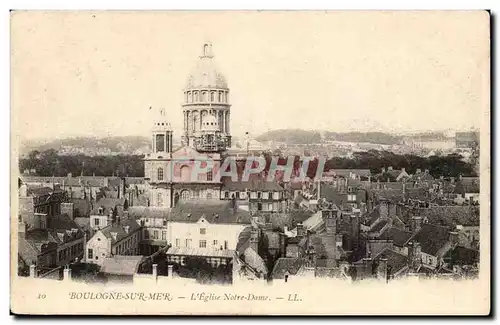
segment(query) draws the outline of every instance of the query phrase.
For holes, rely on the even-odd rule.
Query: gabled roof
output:
[[[384,219],[375,224],[375,226],[369,231],[373,232],[377,232],[383,229],[388,223],[388,221]]]
[[[305,262],[305,260],[300,258],[288,258],[279,258],[275,263],[272,273],[272,279],[283,279],[287,273],[290,275],[296,275],[300,268]]]
[[[260,255],[253,249],[249,247],[244,251],[243,256],[243,258],[245,262],[246,263],[251,267],[258,272],[260,272],[265,275],[269,274],[268,273],[268,270],[266,265],[264,261]]]
[[[475,206],[464,206],[455,205],[451,206],[432,206],[428,208],[419,209],[418,213],[423,217],[427,217],[429,223],[441,225],[455,228],[456,225],[471,226],[479,226],[480,217],[479,214],[479,207]]]
[[[123,220],[119,223],[115,223],[111,225],[105,227],[100,230],[106,238],[111,239],[113,244],[127,237],[131,234],[138,230],[140,226],[135,220],[131,219],[126,219],[128,220]],[[129,230],[127,233],[125,230],[125,226],[129,226]],[[113,233],[116,233],[116,236],[113,236]]]
[[[384,231],[384,233],[378,238],[381,239],[392,240],[394,245],[399,247],[403,247],[404,245],[412,235],[411,232],[404,231],[394,227],[390,227]]]
[[[474,265],[479,263],[480,252],[477,250],[472,249],[460,246],[457,246],[451,253],[451,263],[455,265]]]
[[[394,251],[389,248],[386,248],[380,252],[374,259],[374,260],[378,260],[382,258],[388,259],[387,260],[388,273],[391,275],[395,274],[399,272],[408,265],[408,257],[404,255]]]
[[[416,234],[409,239],[411,241],[417,241],[421,247],[421,251],[427,254],[435,256],[441,248],[443,248],[449,240],[449,230],[445,227],[435,225],[431,224],[424,224],[419,230]]]
[[[92,215],[98,215],[99,213],[99,208],[104,208],[104,213],[107,214],[110,209],[112,210],[116,207],[123,207],[125,200],[125,198],[102,198],[94,204],[94,207],[91,212]],[[118,214],[121,215],[121,213]]]
[[[143,259],[143,256],[124,256],[116,255],[110,258],[104,258],[100,271],[102,273],[116,275],[134,275],[138,270],[139,266]]]

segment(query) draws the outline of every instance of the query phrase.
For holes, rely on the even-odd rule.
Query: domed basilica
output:
[[[205,43],[195,68],[189,76],[184,91],[184,101],[182,105],[184,122],[181,148],[173,151],[173,132],[171,126],[166,117],[165,110],[161,110],[159,115],[154,121],[152,132],[152,152],[145,156],[145,178],[148,184],[150,205],[160,207],[172,207],[180,200],[220,199],[221,183],[213,178],[220,166],[222,158],[231,144],[229,90],[226,79],[216,68],[211,43]],[[199,175],[198,179],[192,179],[192,171],[196,160],[213,160],[212,170],[203,175]]]

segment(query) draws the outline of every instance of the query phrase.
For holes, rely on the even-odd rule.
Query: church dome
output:
[[[205,43],[203,49],[203,55],[200,56],[196,67],[189,76],[186,86],[186,89],[202,89],[206,88],[215,89],[213,88],[222,89],[227,89],[227,82],[224,76],[218,71],[213,59],[212,48],[210,43]]]
[[[203,118],[202,127],[203,130],[208,131],[215,131],[219,130],[219,127],[218,122],[215,116],[211,115],[207,115],[207,116]]]

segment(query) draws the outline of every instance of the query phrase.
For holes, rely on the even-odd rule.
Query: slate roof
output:
[[[404,255],[394,251],[388,248],[386,248],[378,254],[374,259],[375,260],[380,260],[378,259],[383,258],[387,259],[387,261],[388,273],[392,275],[400,271],[405,267],[408,265],[408,257]]]
[[[380,218],[380,212],[378,207],[375,207],[372,211],[368,213],[363,217],[365,221],[364,224],[371,226],[373,224]]]
[[[333,176],[350,177],[350,173],[356,174],[357,175],[361,177],[367,177],[371,176],[371,173],[369,169],[331,169],[324,174],[327,176]]]
[[[285,258],[280,258],[276,261],[272,271],[272,279],[284,279],[285,275],[287,272],[291,275],[296,275],[300,268],[305,262],[305,260],[300,258],[291,258],[283,257]]]
[[[140,225],[136,221],[132,219],[128,219],[126,220],[122,220],[119,224],[117,223],[112,224],[105,227],[100,230],[107,238],[112,240],[112,244],[116,243],[125,238],[139,229]],[[124,230],[125,225],[130,227],[128,233]],[[112,233],[116,233],[116,240],[112,235]]]
[[[416,234],[409,239],[414,240],[420,244],[422,252],[435,256],[440,249],[449,241],[449,230],[445,227],[435,225],[431,224],[424,224]]]
[[[209,223],[230,224],[250,224],[250,213],[247,211],[239,209],[233,209],[231,201],[218,200],[206,200],[194,202],[180,202],[172,209],[168,220],[175,222],[196,222],[203,216]]]
[[[112,211],[116,206],[118,210],[118,208],[121,207],[120,211],[118,211],[118,215],[122,215],[124,202],[125,202],[125,198],[102,198],[94,204],[94,207],[91,212],[92,215],[98,215],[99,213],[99,208],[102,207],[104,208],[104,213],[107,214],[111,208]]]
[[[371,232],[377,232],[379,231],[388,224],[388,221],[384,219],[384,220],[379,221],[371,230]]]
[[[242,181],[233,182],[229,180],[225,181],[223,185],[222,190],[245,191],[249,190],[252,191],[284,191],[284,188],[279,185],[278,183],[274,182],[270,182],[260,179],[254,179],[246,182]]]
[[[457,265],[474,265],[479,263],[480,253],[478,250],[476,250],[460,246],[456,246],[454,250],[451,253],[451,260],[452,264]]]
[[[243,258],[245,262],[258,272],[262,272],[262,274],[266,275],[268,274],[268,270],[266,265],[264,261],[261,256],[251,248],[249,246],[244,252],[243,254]]]
[[[307,210],[298,209],[296,210],[292,210],[289,212],[291,219],[298,223],[301,223],[313,216],[314,212]]]
[[[170,214],[170,208],[155,207],[149,206],[130,206],[128,209],[129,217],[134,218],[142,218],[140,217],[149,218],[168,218]]]
[[[390,227],[384,231],[384,233],[378,238],[381,239],[392,240],[394,245],[399,247],[403,247],[404,245],[412,235],[411,232],[404,231],[394,227]]]
[[[87,216],[89,215],[92,208],[92,206],[91,202],[85,199],[73,198],[71,198],[70,201],[73,205],[74,209],[76,213],[80,214],[80,216]]]
[[[248,248],[250,243],[249,242],[251,234],[252,228],[253,227],[249,226],[243,229],[238,236],[238,241],[236,246],[236,250],[239,254],[243,254],[244,251]]]
[[[479,226],[480,217],[479,214],[479,207],[475,206],[435,206],[427,208],[421,209],[417,213],[423,217],[427,217],[429,223],[441,225],[451,227],[449,228],[454,228],[458,225],[469,226]]]
[[[102,273],[116,275],[129,275],[127,276],[134,275],[138,270],[139,266],[143,260],[143,256],[126,256],[116,255],[110,258],[104,258],[100,271]]]

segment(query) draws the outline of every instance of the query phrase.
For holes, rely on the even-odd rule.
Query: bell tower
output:
[[[160,108],[159,116],[154,120],[154,124],[152,130],[152,136],[153,134],[152,143],[152,152],[155,154],[159,154],[163,153],[170,154],[172,151],[172,144],[173,134],[170,123],[166,121],[165,110]]]
[[[165,109],[160,109],[154,118],[151,132],[152,136],[151,141],[151,151],[144,157],[145,179],[149,188],[149,201],[151,206],[164,207],[172,207],[171,186],[171,179],[170,167],[173,142],[173,132],[170,123],[167,121]]]

